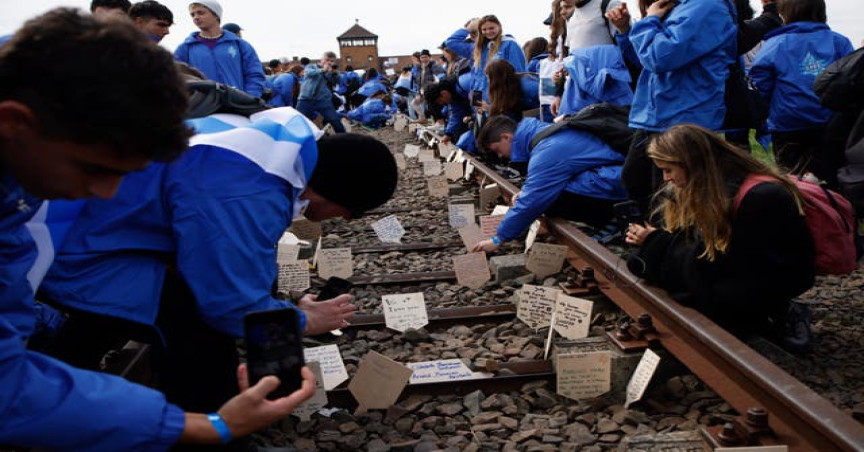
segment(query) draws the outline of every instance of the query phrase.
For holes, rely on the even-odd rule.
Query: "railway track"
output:
[[[740,413],[750,413],[732,428],[727,426],[724,432],[715,429],[712,433],[727,437],[726,446],[754,440],[763,445],[780,444],[788,446],[790,451],[825,451],[832,450],[859,451],[864,449],[864,427],[803,384],[696,311],[678,304],[661,290],[645,285],[628,271],[621,258],[584,233],[572,223],[559,218],[546,218],[547,229],[569,247],[568,260],[573,268],[593,268],[601,291],[632,318],[648,315],[654,328],[646,337],[652,345],[661,347],[672,354]],[[519,192],[519,187],[476,158],[466,153],[462,157],[473,166],[478,176],[493,182],[509,197]],[[434,132],[422,130],[419,138],[429,147],[435,147],[441,140]]]

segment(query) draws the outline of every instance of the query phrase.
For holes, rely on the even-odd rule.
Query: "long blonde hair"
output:
[[[659,202],[658,213],[662,214],[665,229],[672,232],[691,228],[697,232],[705,245],[705,250],[699,257],[714,261],[718,255],[727,251],[731,237],[731,225],[733,202],[740,184],[750,174],[764,175],[776,179],[777,183],[787,188],[795,199],[799,212],[803,215],[802,197],[794,183],[776,170],[729,143],[712,131],[695,125],[678,125],[655,137],[648,146],[647,154],[652,160],[678,166],[683,169],[686,177],[681,188],[668,183],[656,196]]]
[[[499,27],[499,32],[497,37],[490,42],[492,43],[487,54],[487,65],[492,58],[489,56],[497,54],[503,38],[503,28],[498,18],[494,15],[485,15],[477,22],[477,38],[475,42],[474,52],[473,56],[475,68],[479,68],[481,64],[482,53],[484,48],[488,45],[490,41],[481,32],[483,24],[487,22],[491,22],[497,24]]]

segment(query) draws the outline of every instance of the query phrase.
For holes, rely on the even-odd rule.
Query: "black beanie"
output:
[[[394,158],[385,144],[370,136],[348,133],[342,133],[323,137],[318,140],[318,160],[309,183],[310,187],[321,196],[349,210],[354,218],[361,216],[363,212],[376,208],[389,200],[395,191],[398,178],[397,168]]]

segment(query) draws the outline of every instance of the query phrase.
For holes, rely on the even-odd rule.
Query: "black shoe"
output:
[[[813,337],[810,325],[812,317],[809,307],[804,304],[791,301],[789,307],[784,315],[780,316],[775,324],[778,328],[778,344],[790,351],[797,352],[806,352],[812,344]]]

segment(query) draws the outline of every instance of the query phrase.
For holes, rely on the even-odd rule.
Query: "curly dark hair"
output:
[[[124,12],[128,12],[131,6],[131,2],[128,0],[92,0],[90,7],[90,11],[93,12],[97,7],[114,8],[121,8]]]
[[[58,8],[28,21],[0,50],[0,100],[15,100],[30,107],[38,119],[42,135],[48,138],[66,140],[81,144],[109,145],[120,155],[139,155],[155,160],[169,160],[186,149],[191,132],[183,121],[188,102],[187,92],[170,53],[154,44],[127,19],[99,20],[76,9]]]

